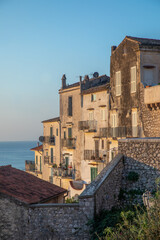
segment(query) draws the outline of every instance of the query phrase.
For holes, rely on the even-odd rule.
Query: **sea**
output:
[[[37,142],[35,141],[7,141],[5,142],[0,142],[0,166],[8,165],[12,165],[12,167],[22,170],[25,170],[25,160],[34,160],[34,152],[29,150],[37,146]]]

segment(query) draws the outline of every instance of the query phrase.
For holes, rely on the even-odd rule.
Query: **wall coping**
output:
[[[106,179],[114,169],[116,166],[120,161],[123,157],[123,155],[122,154],[118,154],[100,173],[96,178],[96,179],[89,184],[79,197],[79,199],[91,197],[95,197],[93,196],[95,195],[97,191]]]
[[[141,143],[146,142],[159,142],[160,144],[160,137],[155,137],[151,138],[153,137],[149,137],[147,138],[131,138],[123,139],[119,139],[118,142],[124,142],[122,143],[127,142],[143,142]]]
[[[61,203],[62,204],[56,203],[50,203],[46,204],[33,204],[28,206],[31,208],[51,208],[62,207],[60,208],[65,207],[74,207],[72,208],[76,207],[79,207],[79,203],[63,203],[65,204]]]

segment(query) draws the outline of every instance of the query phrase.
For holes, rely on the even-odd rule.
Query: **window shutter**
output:
[[[121,71],[117,72],[116,73],[116,96],[122,95],[121,94]]]
[[[131,93],[136,92],[136,66],[135,66],[131,68]]]

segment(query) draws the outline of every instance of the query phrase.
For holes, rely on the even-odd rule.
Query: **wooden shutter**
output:
[[[50,127],[50,135],[52,138],[53,134],[53,129],[54,128]]]
[[[136,92],[136,81],[137,83],[136,78],[136,66],[135,66],[131,68],[131,93]]]
[[[121,94],[121,71],[117,72],[116,73],[116,96],[120,96]]]
[[[72,138],[72,128],[68,128],[68,138]]]

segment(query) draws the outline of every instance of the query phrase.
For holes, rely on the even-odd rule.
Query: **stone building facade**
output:
[[[114,46],[112,47],[110,68],[110,85],[111,89],[110,94],[110,105],[109,124],[111,140],[110,141],[115,143],[118,147],[118,141],[114,141],[120,138],[135,137],[157,137],[160,135],[159,120],[160,122],[159,113],[159,104],[160,100],[159,96],[160,70],[160,40],[147,39],[131,37],[127,36],[119,45],[118,47]]]

